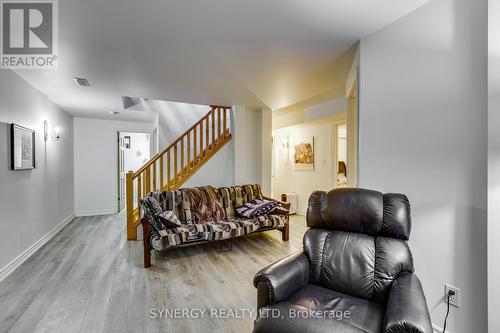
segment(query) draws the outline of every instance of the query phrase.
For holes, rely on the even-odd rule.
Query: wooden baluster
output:
[[[173,183],[174,187],[177,183],[178,177],[178,154],[177,141],[174,146],[174,168]]]
[[[211,141],[212,148],[214,148],[213,146],[215,143],[215,112],[213,108],[212,111],[212,143]]]
[[[160,189],[158,190],[163,190],[164,186],[164,155],[161,155],[160,160]]]
[[[200,160],[201,160],[203,156],[202,157],[203,151],[203,119],[200,123],[200,155],[199,153]]]
[[[219,108],[217,108],[217,141],[220,142],[221,134],[221,109]]]
[[[181,171],[180,170],[181,179],[184,175],[184,137],[181,137],[180,142],[181,147],[180,154],[181,154],[180,159],[180,163]]]
[[[191,142],[190,138],[191,136],[191,132],[190,130],[187,134],[187,166],[186,171],[188,174],[190,169],[191,153]]]
[[[139,220],[141,217],[141,209],[140,200],[142,197],[142,174],[139,174],[137,178],[137,196],[138,212]]]
[[[166,151],[167,157],[167,189],[170,190],[171,188],[171,153],[171,149],[170,149]]]
[[[145,190],[144,196],[145,196],[151,192],[151,167],[146,168],[146,169]]]
[[[223,138],[226,138],[227,134],[227,110],[225,107],[223,110],[223,129],[224,133],[223,134]]]
[[[156,191],[157,189],[157,161],[156,161],[152,163],[153,173],[153,184],[152,191]]]
[[[193,166],[196,165],[197,161],[197,136],[198,126],[196,126],[194,127],[193,138]]]
[[[206,133],[205,150],[205,155],[207,154],[210,147],[209,130],[209,122],[210,118],[209,115],[206,119]]]

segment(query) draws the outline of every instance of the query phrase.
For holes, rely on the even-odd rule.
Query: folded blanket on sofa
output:
[[[239,215],[249,218],[255,218],[264,215],[268,214],[277,208],[280,204],[276,201],[262,200],[256,199],[242,205],[236,208]]]

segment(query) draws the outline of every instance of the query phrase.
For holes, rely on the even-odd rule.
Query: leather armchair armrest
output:
[[[400,333],[404,332],[413,333],[433,333],[431,321],[424,294],[421,284],[417,276],[414,273],[406,272],[400,274],[393,283],[389,294],[388,299],[384,324],[384,333]]]
[[[308,283],[309,279],[309,261],[306,255],[302,252],[297,252],[278,261],[259,271],[255,276],[253,282],[258,291],[257,300],[257,310],[266,305],[277,303],[284,300]]]

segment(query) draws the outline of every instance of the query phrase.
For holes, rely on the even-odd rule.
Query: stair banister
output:
[[[141,212],[139,199],[153,191],[164,190],[174,190],[179,188],[200,168],[224,146],[232,137],[230,129],[227,125],[227,117],[232,107],[225,106],[211,105],[208,113],[182,134],[164,150],[154,156],[143,166],[135,172],[128,172],[126,176],[127,240],[137,240],[137,228],[140,224]],[[134,199],[134,187],[136,199]],[[199,143],[198,140],[198,130],[199,132]]]

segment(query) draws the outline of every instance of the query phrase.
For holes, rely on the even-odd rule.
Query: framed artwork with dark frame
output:
[[[11,124],[11,170],[27,170],[36,168],[35,147],[35,131],[29,129],[15,124]]]
[[[125,136],[124,139],[124,148],[127,149],[131,149],[131,137],[129,136]]]

